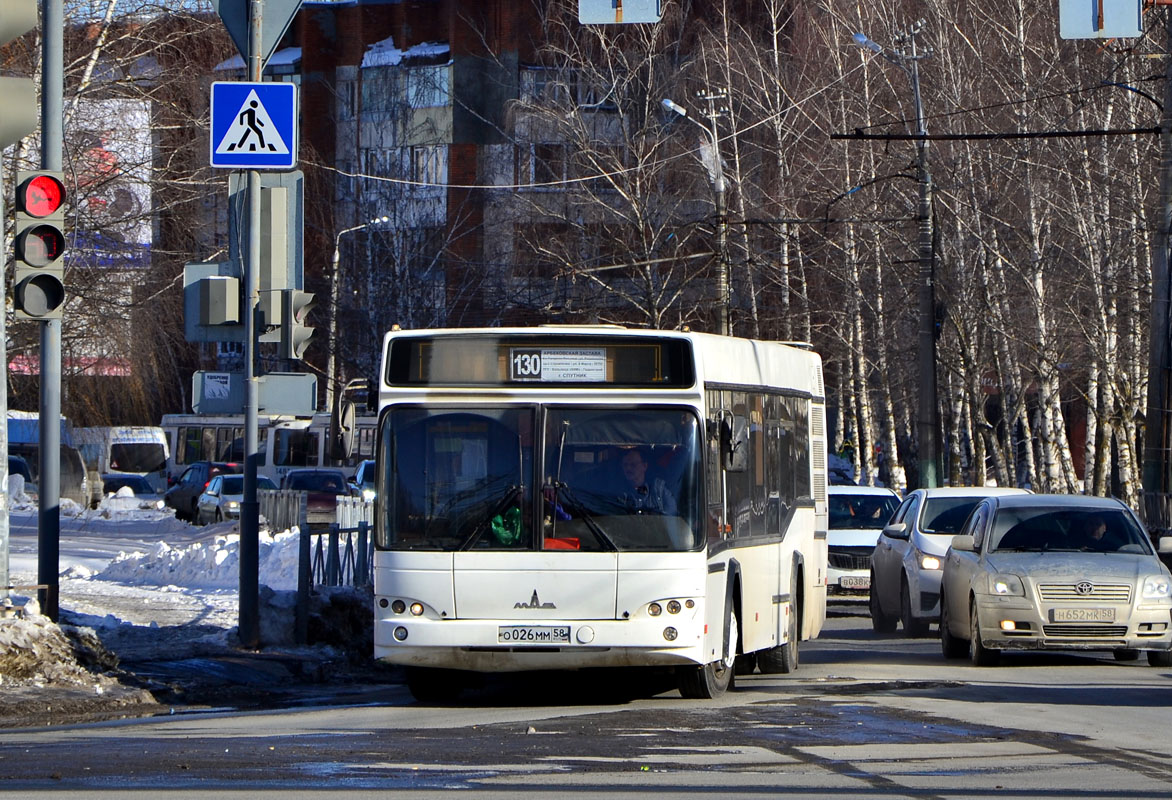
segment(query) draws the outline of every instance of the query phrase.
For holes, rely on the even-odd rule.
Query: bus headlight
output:
[[[678,636],[678,631],[673,627],[666,627],[663,633],[665,640],[670,641],[675,641]]]
[[[416,602],[411,604],[410,609],[410,613],[415,616],[421,616],[424,612],[424,606],[420,603]]]
[[[404,601],[400,599],[396,599],[391,603],[391,607],[392,611],[396,614],[402,614],[406,609],[406,605]]]
[[[681,609],[681,605],[679,601],[676,600],[672,600],[667,603],[667,610],[669,614],[675,614],[679,613]]]
[[[396,640],[401,642],[406,640],[408,637],[408,632],[406,628],[402,626],[394,628],[393,635]]]
[[[652,616],[659,616],[662,612],[662,608],[660,604],[656,602],[652,602],[648,607],[648,613]]]

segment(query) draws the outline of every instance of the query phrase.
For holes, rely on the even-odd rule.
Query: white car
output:
[[[942,584],[941,643],[945,658],[968,654],[975,666],[995,665],[1002,650],[1112,650],[1117,660],[1130,662],[1146,651],[1150,664],[1160,667],[1172,666],[1172,576],[1156,555],[1149,536],[1127,506],[1114,499],[1073,495],[1035,495],[986,499],[978,505],[946,555]],[[1160,553],[1172,552],[1172,536],[1160,539]]]
[[[213,477],[204,491],[197,500],[196,519],[197,524],[217,523],[229,519],[238,519],[240,514],[240,504],[243,498],[243,486],[244,476],[240,474],[226,474]],[[267,489],[274,490],[278,488],[267,476],[257,475],[257,489]]]
[[[832,485],[828,487],[828,590],[833,591],[864,591],[870,588],[870,558],[880,534],[897,509],[899,496],[889,489],[876,487]]]
[[[907,495],[880,536],[871,558],[870,606],[873,629],[879,633],[892,633],[900,623],[905,636],[914,637],[926,635],[930,625],[939,619],[941,569],[953,536],[957,534],[975,505],[985,497],[1009,494],[1028,494],[1024,489],[975,487],[916,489]]]

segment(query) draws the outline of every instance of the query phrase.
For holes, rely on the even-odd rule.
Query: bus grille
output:
[[[1091,602],[1128,604],[1131,600],[1131,586],[1125,584],[1121,585],[1109,584],[1093,584],[1090,593],[1081,593],[1076,589],[1077,584],[1039,584],[1038,589],[1041,599],[1052,602]]]

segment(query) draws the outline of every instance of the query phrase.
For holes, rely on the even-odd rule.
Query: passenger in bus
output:
[[[621,461],[623,475],[626,485],[620,500],[629,513],[656,513],[671,516],[677,516],[677,502],[662,478],[648,477],[648,455],[645,448],[635,447],[624,452]]]

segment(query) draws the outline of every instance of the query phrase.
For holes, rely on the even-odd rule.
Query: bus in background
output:
[[[421,701],[452,698],[472,673],[599,667],[673,667],[683,696],[711,699],[733,685],[735,673],[788,673],[797,667],[799,640],[819,635],[826,614],[827,530],[824,386],[820,356],[801,347],[696,333],[638,330],[609,326],[391,331],[385,338],[379,399],[374,570],[376,658],[406,667],[407,686]]]
[[[267,476],[277,485],[289,470],[308,467],[339,466],[352,472],[355,465],[372,454],[375,422],[374,417],[357,417],[353,452],[339,459],[330,459],[330,414],[321,412],[311,418],[259,415],[258,420],[258,449],[261,455],[258,474]],[[191,463],[198,461],[244,462],[244,414],[213,415],[185,414],[166,414],[162,420],[162,426],[170,446],[170,457],[167,463],[167,472],[171,479],[178,477]]]
[[[101,427],[74,428],[73,439],[89,470],[105,475],[115,473],[140,475],[147,479],[152,487],[161,493],[167,486],[167,464],[169,453],[168,442],[162,427],[140,426],[111,426]]]

